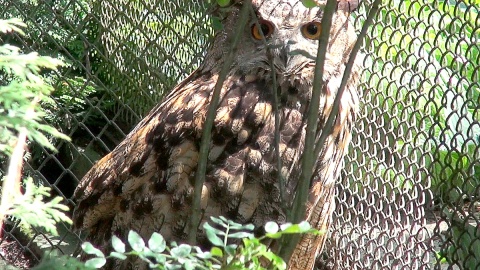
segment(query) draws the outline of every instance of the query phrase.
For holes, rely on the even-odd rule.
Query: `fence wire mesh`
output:
[[[356,124],[345,168],[337,188],[336,210],[328,244],[318,263],[318,268],[349,269],[480,269],[480,153],[479,149],[480,123],[480,1],[385,0],[368,33],[363,50],[365,56],[360,92],[362,96],[362,112]],[[27,173],[38,181],[51,186],[56,194],[62,195],[73,209],[72,193],[78,182],[94,162],[114,148],[136,122],[177,83],[195,69],[202,58],[213,32],[207,6],[203,1],[123,0],[92,1],[88,0],[0,0],[0,19],[19,17],[29,26],[24,37],[9,33],[0,37],[0,42],[15,44],[27,51],[35,51],[62,59],[68,64],[57,74],[48,75],[47,79],[55,87],[54,104],[44,104],[49,113],[47,121],[71,137],[72,142],[54,142],[59,151],[56,155],[32,144]],[[0,241],[0,258],[11,264],[24,269],[35,265],[46,251],[57,250],[64,254],[74,254],[81,240],[66,224],[59,225],[60,236],[54,237],[38,230],[26,235],[14,221],[2,227],[4,237]],[[363,1],[359,10],[351,16],[359,30],[370,7],[371,1]]]

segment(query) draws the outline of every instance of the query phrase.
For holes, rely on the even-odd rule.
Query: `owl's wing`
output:
[[[204,76],[194,73],[171,92],[166,98],[164,102],[155,107],[115,149],[96,163],[92,169],[86,174],[77,187],[74,196],[78,203],[74,212],[73,220],[76,228],[86,230],[89,235],[95,235],[94,243],[101,244],[112,236],[112,230],[119,229],[127,225],[134,216],[150,211],[153,205],[149,197],[140,198],[146,187],[163,190],[167,182],[165,178],[167,174],[173,178],[194,169],[197,163],[194,145],[191,139],[195,137],[199,129],[212,85],[212,80],[201,80]],[[183,172],[178,171],[174,164],[176,158],[183,158]],[[170,205],[168,198],[159,196],[157,200],[161,204]],[[169,144],[180,143],[169,150]],[[119,214],[123,215],[120,219]]]
[[[75,191],[74,197],[78,201],[73,218],[75,227],[87,231],[88,235],[87,239],[100,247],[108,245],[113,233],[124,238],[131,228],[147,238],[155,231],[160,232],[167,239],[181,239],[185,233],[193,192],[193,176],[197,167],[199,143],[206,114],[217,77],[215,74],[197,72],[176,87],[163,103],[154,108],[122,142],[114,150],[99,161],[84,177]],[[271,118],[268,87],[246,76],[243,77],[230,77],[224,82],[212,133],[212,142],[208,163],[210,175],[202,193],[202,207],[205,211],[205,216],[234,214],[238,214],[237,220],[250,220],[256,210],[261,202],[261,192],[242,192],[246,189],[256,189],[259,183],[247,184],[243,182],[245,167],[245,156],[253,136],[271,136],[272,125],[265,125],[266,120]],[[214,191],[221,195],[213,196]]]

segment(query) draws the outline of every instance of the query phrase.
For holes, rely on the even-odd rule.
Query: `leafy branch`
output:
[[[320,234],[317,230],[311,228],[308,222],[304,221],[298,224],[287,223],[279,226],[276,222],[268,222],[265,226],[265,236],[255,237],[254,232],[254,225],[250,224],[244,225],[228,220],[223,217],[216,218],[212,217],[213,226],[208,223],[204,223],[203,227],[210,242],[213,246],[209,251],[202,251],[201,247],[184,244],[177,245],[174,241],[169,247],[163,236],[155,232],[146,243],[138,233],[130,231],[128,235],[128,241],[131,251],[126,251],[128,246],[115,236],[112,239],[112,246],[114,250],[108,256],[88,242],[81,245],[84,252],[94,257],[85,262],[85,267],[98,268],[103,267],[109,258],[123,260],[133,256],[147,262],[151,269],[229,269],[233,270],[256,269],[276,269],[280,270],[288,268],[285,261],[270,250],[266,243],[269,240],[278,239],[284,235],[299,234]]]
[[[57,234],[55,223],[59,221],[72,222],[62,211],[69,210],[67,206],[60,204],[62,197],[57,197],[48,202],[44,202],[45,197],[49,196],[50,188],[41,186],[37,187],[31,178],[25,179],[22,194],[22,175],[23,161],[27,144],[27,138],[38,143],[44,147],[54,150],[54,146],[50,143],[45,134],[68,140],[69,138],[50,126],[42,123],[42,117],[45,115],[40,106],[41,102],[48,101],[53,88],[44,82],[40,72],[46,69],[54,70],[63,63],[53,58],[39,55],[35,52],[27,54],[22,53],[18,47],[5,44],[0,47],[0,77],[8,83],[0,88],[0,153],[10,157],[7,175],[3,178],[0,208],[0,227],[2,227],[5,217],[8,216],[15,220],[20,220],[23,227],[39,226],[51,233]],[[23,34],[21,27],[25,26],[20,20],[16,19],[0,20],[0,29],[3,33],[14,31]]]
[[[200,205],[201,197],[207,166],[208,155],[210,147],[211,136],[211,132],[216,114],[218,104],[220,97],[221,90],[228,74],[230,71],[231,65],[233,62],[235,52],[240,40],[240,35],[235,35],[230,48],[226,56],[219,74],[218,79],[214,87],[211,100],[204,123],[200,146],[197,169],[195,175],[194,195],[192,209],[191,217],[189,222],[190,230],[188,237],[189,243],[195,243],[197,229],[200,219],[201,208]],[[251,1],[246,1],[240,12],[236,33],[242,33],[247,22],[249,9],[251,6]]]

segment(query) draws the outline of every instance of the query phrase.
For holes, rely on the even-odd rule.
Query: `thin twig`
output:
[[[274,142],[276,162],[277,172],[277,178],[279,182],[280,195],[282,207],[285,211],[290,211],[287,207],[285,193],[285,180],[282,174],[282,162],[280,152],[280,129],[279,100],[277,88],[278,88],[276,72],[273,55],[271,52],[272,48],[268,46],[266,39],[262,31],[260,31],[262,41],[266,47],[268,59],[271,71],[272,79],[272,84],[273,106],[275,120],[274,123],[275,128],[274,133]],[[254,9],[251,7],[251,14],[254,19],[255,17],[255,23],[257,28],[260,29],[260,27],[257,16]]]
[[[282,161],[280,153],[280,123],[279,100],[278,96],[276,75],[274,61],[271,53],[268,53],[269,63],[271,68],[272,76],[272,83],[273,87],[272,89],[275,121],[274,122],[275,129],[274,132],[274,137],[275,151],[277,171],[277,177],[279,182],[280,188],[279,186],[280,192],[280,200],[284,209],[287,210],[286,204],[285,189],[285,180],[282,174]],[[266,50],[269,50],[268,46]]]
[[[320,137],[315,145],[313,156],[311,156],[311,149],[313,145],[307,145],[308,133],[306,139],[305,148],[303,156],[303,162],[308,162],[308,167],[302,163],[302,175],[309,178],[301,178],[302,180],[308,182],[300,182],[300,184],[309,184],[313,173],[313,165],[320,152],[326,139],[333,131],[333,121],[338,113],[340,101],[342,95],[353,67],[356,56],[361,46],[366,35],[366,32],[373,21],[382,0],[376,0],[372,5],[366,20],[363,25],[361,32],[358,36],[356,41],[353,47],[343,75],[341,85],[337,92],[332,108],[331,112],[323,128]],[[281,251],[280,255],[285,259],[289,259],[298,241],[297,238],[290,237],[285,239],[284,243],[284,247]],[[299,214],[305,215],[305,204],[308,197],[304,194],[295,198],[301,204],[293,205],[302,208],[294,208],[292,212],[296,214],[296,218],[302,218],[305,216],[299,216]],[[323,63],[319,61],[325,58],[324,52],[321,54],[319,47],[319,54],[317,54],[317,65],[322,64],[322,72],[323,70]],[[317,77],[322,73],[317,73],[317,67],[316,65],[315,75],[315,79],[323,77]],[[314,88],[313,93],[322,88],[315,88],[318,84],[314,81]],[[317,116],[310,111],[308,116]],[[307,132],[313,132],[308,128],[312,128],[307,125]],[[323,18],[322,21],[322,31],[324,31],[323,26]],[[311,159],[310,163],[304,159]],[[327,8],[326,6],[324,16],[327,12]],[[315,100],[312,95],[312,101],[316,101]],[[316,135],[314,136],[310,135],[315,139]],[[308,143],[312,143],[310,139]],[[308,168],[308,172],[304,170]],[[327,2],[327,7],[329,3]]]
[[[21,127],[18,134],[12,154],[9,160],[9,164],[7,174],[3,182],[1,195],[0,210],[0,239],[3,231],[1,229],[3,226],[5,216],[7,215],[13,204],[12,202],[16,196],[21,195],[20,185],[21,187],[21,181],[23,162],[23,158],[25,153],[26,143],[28,131],[25,127]],[[31,119],[35,113],[35,105],[39,102],[40,98],[35,98],[31,103],[31,107],[27,109],[25,116],[26,119]]]
[[[213,91],[212,98],[207,113],[203,129],[200,146],[197,169],[195,175],[194,195],[191,216],[189,224],[190,231],[188,237],[188,242],[194,245],[196,241],[197,230],[200,220],[201,210],[201,197],[206,171],[208,155],[210,148],[211,132],[216,113],[220,95],[223,84],[231,68],[235,52],[241,36],[244,31],[248,16],[248,9],[251,5],[251,1],[247,0],[243,4],[239,17],[237,28],[235,31],[236,34],[229,50],[227,54]]]
[[[330,31],[333,16],[337,4],[337,0],[328,0],[325,6],[321,23],[322,25],[322,31],[319,42],[314,73],[314,79],[311,100],[308,109],[307,123],[304,148],[302,156],[301,173],[297,187],[289,221],[297,223],[305,219],[306,203],[308,196],[308,192],[315,162],[314,150],[317,127],[320,97],[320,94],[323,87],[323,74],[327,48],[330,35]],[[298,242],[298,237],[287,236],[283,238],[282,245],[279,255],[288,261],[294,249]]]
[[[306,201],[308,197],[308,192],[315,162],[314,150],[315,140],[317,133],[320,96],[324,83],[323,78],[324,66],[333,15],[337,4],[337,0],[328,0],[324,9],[322,21],[322,32],[320,38],[318,47],[313,85],[312,95],[308,109],[307,125],[306,129],[304,151],[302,156],[301,173],[297,188],[292,212],[291,221],[295,223],[301,222],[305,217]]]
[[[315,153],[314,157],[318,157],[319,154],[324,145],[327,138],[332,133],[333,129],[333,122],[337,115],[339,111],[339,107],[341,98],[348,82],[352,69],[354,65],[355,59],[362,45],[368,29],[373,22],[373,19],[378,11],[382,0],[375,0],[370,9],[366,20],[363,24],[361,31],[359,34],[350,54],[349,59],[346,65],[342,80],[333,103],[331,111],[328,117],[320,137],[317,142],[315,148]]]

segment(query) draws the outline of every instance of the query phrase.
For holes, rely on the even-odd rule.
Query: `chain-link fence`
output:
[[[329,242],[318,266],[342,269],[480,269],[480,156],[479,146],[480,125],[480,4],[478,0],[459,1],[385,0],[367,36],[363,51],[365,55],[360,92],[362,96],[361,115],[354,128],[354,134],[344,172],[337,188],[337,204]],[[202,58],[213,31],[204,1],[122,0],[118,1],[62,0],[0,0],[0,18],[19,17],[28,24],[27,36],[9,34],[0,37],[1,42],[13,43],[28,51],[35,51],[62,59],[68,64],[57,74],[51,74],[46,77],[55,88],[54,103],[45,105],[49,114],[47,120],[72,138],[71,142],[59,141],[54,144],[60,151],[56,154],[32,145],[27,172],[37,180],[48,184],[73,207],[72,194],[78,182],[94,162],[114,148],[150,108],[161,100],[163,95],[194,69]],[[38,230],[28,236],[14,223],[8,223],[2,228],[4,237],[0,241],[0,257],[12,265],[27,268],[37,263],[44,252],[54,249],[66,254],[74,254],[81,239],[66,225],[59,225],[60,237],[54,237]],[[370,7],[370,1],[362,1],[360,8],[351,16],[359,30]]]

